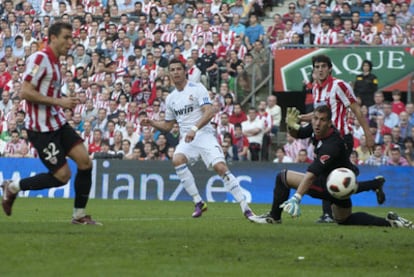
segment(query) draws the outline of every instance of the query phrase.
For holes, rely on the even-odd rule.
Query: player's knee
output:
[[[219,176],[223,176],[228,170],[228,169],[227,165],[223,162],[220,162],[214,165],[214,169]]]
[[[90,158],[88,157],[84,159],[83,159],[78,162],[77,167],[82,170],[84,170],[92,168],[92,162]]]
[[[172,162],[174,167],[180,166],[180,165],[188,163],[187,162],[187,161],[184,155],[176,154],[178,155],[174,155],[173,158]]]
[[[333,204],[332,207],[332,214],[335,221],[339,224],[343,224],[348,218],[351,214],[352,213],[352,209],[350,208],[346,208],[338,207],[337,205]]]
[[[70,180],[71,176],[71,172],[68,165],[66,165],[60,169],[53,174],[54,177],[58,180],[63,183],[67,183]]]

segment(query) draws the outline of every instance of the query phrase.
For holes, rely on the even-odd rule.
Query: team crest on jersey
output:
[[[193,101],[194,99],[192,95],[190,95],[189,98],[190,101]]]
[[[39,69],[39,65],[37,65],[35,64],[32,69],[31,71],[31,75],[35,75],[38,71]]]
[[[328,155],[323,155],[319,158],[321,163],[324,164],[325,164],[326,161],[330,159],[330,156]]]

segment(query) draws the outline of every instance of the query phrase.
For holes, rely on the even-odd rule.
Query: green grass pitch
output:
[[[191,202],[112,200],[90,200],[88,211],[95,218],[103,222],[103,227],[70,225],[72,200],[54,199],[16,199],[12,217],[0,216],[0,276],[256,276],[414,276],[414,230],[371,227],[346,227],[333,224],[314,224],[322,209],[317,206],[302,206],[302,217],[294,220],[285,215],[282,225],[257,225],[249,222],[243,217],[238,204],[224,203],[209,203],[209,210],[199,219],[191,218],[193,207]],[[384,217],[389,209],[382,208],[357,208],[353,211],[367,211]],[[414,209],[393,209],[402,216],[414,220]],[[268,210],[269,205],[252,204],[255,213],[262,213]]]

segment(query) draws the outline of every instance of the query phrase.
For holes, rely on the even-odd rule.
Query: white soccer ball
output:
[[[357,191],[356,177],[353,171],[347,168],[337,168],[330,173],[327,179],[327,188],[330,194],[334,197],[338,199],[346,199],[350,197],[354,193]]]

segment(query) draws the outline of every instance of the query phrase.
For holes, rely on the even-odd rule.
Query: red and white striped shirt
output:
[[[224,46],[228,49],[233,45],[235,36],[236,36],[236,33],[232,31],[228,31],[227,33],[221,33],[221,41]]]
[[[321,84],[315,83],[313,87],[312,92],[314,100],[314,106],[315,108],[322,105],[326,105],[330,107],[332,112],[332,121],[334,125],[339,131],[343,135],[351,133],[352,127],[348,122],[347,109],[352,103],[356,102],[356,98],[354,93],[350,85],[342,80],[334,78],[330,76]]]
[[[234,44],[233,44],[230,49],[231,50],[235,50],[237,51],[237,55],[240,60],[244,60],[244,58],[246,54],[248,51],[246,47],[247,46],[241,45],[238,47]]]
[[[337,39],[337,33],[331,30],[330,29],[327,33],[321,32],[316,36],[314,43],[316,45],[332,45],[336,43]]]
[[[26,70],[24,74],[23,80],[30,83],[44,96],[56,98],[61,98],[61,75],[58,58],[55,56],[50,47],[46,47],[46,48],[31,55],[28,59],[26,65]],[[66,122],[64,112],[62,107],[56,105],[50,106],[34,103],[27,101],[27,105],[26,112],[29,119],[26,124],[26,129],[39,132],[44,132],[55,131],[61,128]]]

